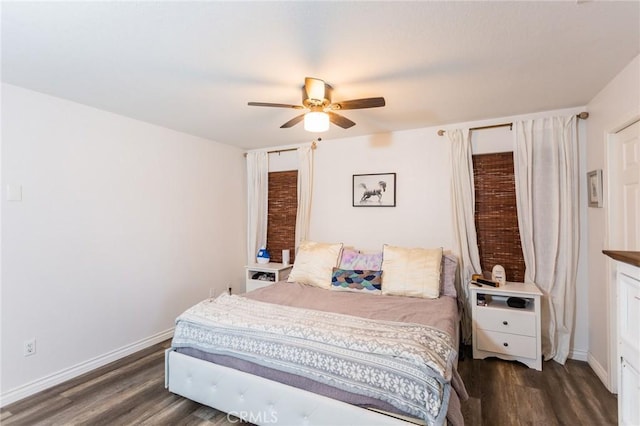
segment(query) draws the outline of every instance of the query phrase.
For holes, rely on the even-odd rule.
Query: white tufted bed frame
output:
[[[415,424],[425,425],[424,421],[395,414],[389,414],[356,406],[251,374],[182,354],[172,348],[165,351],[165,387],[171,392],[255,424],[297,426],[354,426],[358,425],[385,426],[411,426]],[[458,328],[455,336],[459,336]]]
[[[170,348],[165,355],[165,387],[171,392],[256,424],[267,425],[314,426],[397,425],[411,426],[413,422],[349,404],[307,391],[176,352]]]
[[[181,353],[172,348],[165,352],[165,387],[171,392],[255,424],[262,425],[309,426],[343,426],[374,425],[402,426],[425,425],[424,420],[357,406],[252,374],[214,363]],[[454,321],[454,347],[458,348],[459,322]]]

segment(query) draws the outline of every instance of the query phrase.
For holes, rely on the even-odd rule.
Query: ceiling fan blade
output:
[[[305,115],[306,114],[302,114],[297,116],[280,126],[280,128],[289,128],[295,125],[301,121],[302,121]]]
[[[360,109],[382,107],[386,105],[385,99],[382,97],[375,97],[373,98],[367,98],[351,100],[343,101],[332,104],[331,107],[333,109],[339,110]]]
[[[327,112],[328,116],[329,114],[330,121],[336,125],[345,129],[349,128],[355,125],[356,123],[343,116],[340,115],[333,112]]]
[[[304,109],[304,107],[300,105],[283,104],[279,103],[254,102],[248,102],[248,105],[251,106],[273,107],[287,108],[298,109]]]
[[[318,79],[309,77],[305,77],[305,91],[308,99],[321,102],[322,103],[325,98],[325,81]]]

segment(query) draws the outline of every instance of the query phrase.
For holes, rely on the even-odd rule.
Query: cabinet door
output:
[[[619,337],[623,345],[628,346],[635,352],[640,352],[640,282],[622,273],[618,273],[619,289]]]
[[[640,398],[640,374],[623,357],[621,364],[621,380],[619,396],[620,401],[619,406],[619,424],[624,425],[640,425],[640,408],[639,404]]]

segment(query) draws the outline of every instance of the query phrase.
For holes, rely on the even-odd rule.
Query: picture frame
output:
[[[353,207],[396,207],[396,173],[375,173],[373,174],[354,174],[352,182],[352,203]]]
[[[603,206],[603,195],[602,174],[602,170],[600,169],[587,172],[588,205],[589,207],[602,208]]]

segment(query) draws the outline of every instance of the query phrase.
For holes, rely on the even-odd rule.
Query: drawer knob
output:
[[[503,346],[508,347],[508,343],[504,342],[503,345]]]
[[[503,325],[508,325],[508,321],[503,321]]]

